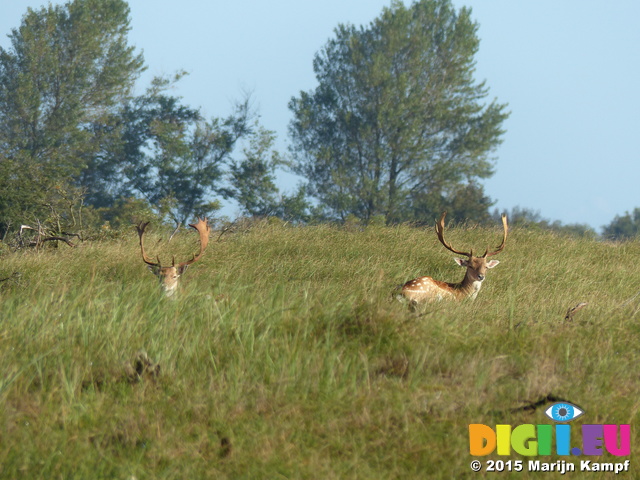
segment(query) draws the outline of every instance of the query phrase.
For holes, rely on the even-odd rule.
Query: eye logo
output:
[[[544,413],[551,419],[557,422],[568,422],[572,421],[584,414],[584,411],[577,406],[567,402],[560,402],[562,403],[557,403],[549,407]]]

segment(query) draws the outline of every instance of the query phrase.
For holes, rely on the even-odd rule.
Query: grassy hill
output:
[[[583,407],[586,415],[572,423],[575,444],[580,442],[579,427],[582,423],[632,424],[631,457],[588,457],[595,461],[632,461],[631,470],[640,472],[633,459],[640,452],[636,424],[640,407],[640,321],[639,242],[608,243],[513,228],[498,267],[490,271],[476,302],[436,303],[417,316],[389,297],[393,286],[423,274],[447,281],[460,281],[464,273],[430,230],[400,227],[341,228],[325,226],[298,228],[264,223],[213,238],[203,259],[184,273],[177,301],[166,300],[141,259],[134,230],[118,239],[36,252],[4,253],[0,263],[0,279],[18,273],[0,284],[0,478],[230,478],[443,478],[477,478],[470,468],[468,424],[549,424],[544,398],[562,398]],[[501,231],[461,227],[447,233],[457,247],[482,249],[500,242]],[[147,253],[188,257],[197,250],[196,234],[184,232],[169,245],[157,244],[152,231]],[[571,322],[563,319],[568,308],[587,301]],[[485,459],[529,460],[516,454],[504,458],[493,454]],[[535,458],[544,461],[587,459],[552,456]],[[537,474],[520,472],[514,478],[535,478]],[[592,473],[588,478],[609,478]]]

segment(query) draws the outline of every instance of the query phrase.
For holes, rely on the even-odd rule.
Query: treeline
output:
[[[138,216],[153,215],[166,222],[182,222],[195,216],[213,215],[220,207],[220,198],[237,200],[247,215],[303,216],[306,206],[302,192],[289,197],[279,194],[275,184],[275,170],[284,160],[273,150],[274,134],[260,125],[257,113],[251,109],[250,98],[241,98],[226,117],[205,118],[198,109],[183,103],[182,99],[169,93],[171,88],[185,74],[181,72],[170,78],[155,78],[142,95],[133,95],[133,85],[145,68],[143,56],[126,43],[130,28],[129,7],[123,0],[74,0],[64,5],[50,5],[25,13],[20,26],[10,33],[11,48],[0,49],[0,239],[24,224],[58,234],[97,226],[109,222],[116,227]]]
[[[474,79],[475,56],[479,46],[477,27],[468,8],[455,9],[449,0],[420,0],[407,7],[396,1],[367,26],[340,25],[312,62],[319,86],[312,91],[301,92],[291,100],[291,151],[284,153],[275,150],[275,134],[262,125],[249,97],[241,98],[226,116],[208,118],[169,91],[186,73],[153,79],[142,95],[133,95],[133,86],[146,68],[143,56],[128,44],[131,12],[125,0],[76,0],[26,11],[20,25],[9,33],[10,47],[0,49],[0,240],[29,228],[41,238],[69,235],[93,229],[119,228],[146,217],[177,225],[198,216],[215,216],[223,199],[236,201],[245,216],[273,216],[295,223],[331,221],[369,223],[411,222],[428,225],[444,209],[454,221],[492,222],[491,201],[480,182],[494,173],[492,153],[503,139],[503,123],[508,117],[507,105],[488,100],[489,88]],[[591,228],[546,222],[525,209],[512,212],[511,222],[596,236]],[[292,195],[282,195],[276,184],[276,170],[287,169],[306,179]],[[604,233],[616,237],[636,235],[639,223],[637,210],[633,218],[617,217]]]

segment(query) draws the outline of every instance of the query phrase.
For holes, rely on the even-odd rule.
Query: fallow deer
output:
[[[490,252],[488,248],[482,256],[474,256],[472,249],[467,252],[455,249],[444,239],[444,223],[447,212],[444,212],[435,227],[436,233],[439,240],[447,249],[456,254],[468,257],[469,258],[454,258],[457,264],[466,268],[466,275],[460,283],[450,283],[437,280],[427,276],[416,278],[396,288],[397,298],[406,298],[414,309],[418,304],[436,300],[451,299],[462,299],[466,298],[475,299],[485,278],[487,269],[493,268],[500,262],[496,260],[487,260],[487,257],[495,255],[504,249],[508,231],[507,217],[503,213],[502,220],[504,232],[502,242],[496,249]]]
[[[189,260],[176,265],[175,260],[175,256],[173,256],[171,266],[162,266],[158,255],[156,263],[146,255],[143,244],[143,236],[147,227],[150,222],[142,222],[136,227],[139,237],[141,250],[143,261],[147,264],[150,271],[157,276],[164,291],[166,296],[170,297],[176,293],[180,276],[185,272],[189,265],[193,264],[201,258],[208,244],[210,228],[206,218],[202,219],[198,218],[197,223],[188,225],[198,231],[200,240],[200,251]]]

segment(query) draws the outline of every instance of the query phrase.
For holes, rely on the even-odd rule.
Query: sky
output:
[[[508,211],[517,206],[538,212],[542,218],[589,225],[598,230],[618,216],[639,206],[640,153],[635,140],[640,128],[640,3],[636,0],[538,0],[534,1],[492,0],[451,0],[457,8],[471,7],[473,19],[479,24],[480,49],[476,57],[476,79],[489,86],[489,98],[509,105],[510,117],[504,124],[503,142],[493,153],[496,174],[483,182],[486,194],[496,202],[495,208]],[[172,94],[181,96],[187,105],[200,108],[205,117],[227,117],[234,103],[250,91],[263,126],[277,133],[279,150],[285,152],[289,144],[288,127],[293,115],[287,106],[291,98],[318,86],[311,66],[315,54],[332,38],[337,24],[367,25],[378,16],[391,0],[328,0],[320,2],[245,0],[130,0],[131,16],[130,44],[143,52],[148,69],[138,81],[138,93],[142,93],[153,77],[185,70],[190,74],[180,82]],[[0,4],[0,46],[7,48],[10,30],[18,26],[28,7],[37,8],[47,3],[41,0],[10,0]],[[292,192],[300,179],[285,173],[279,177],[279,186],[286,192]],[[239,212],[229,205],[225,214],[233,216]]]

